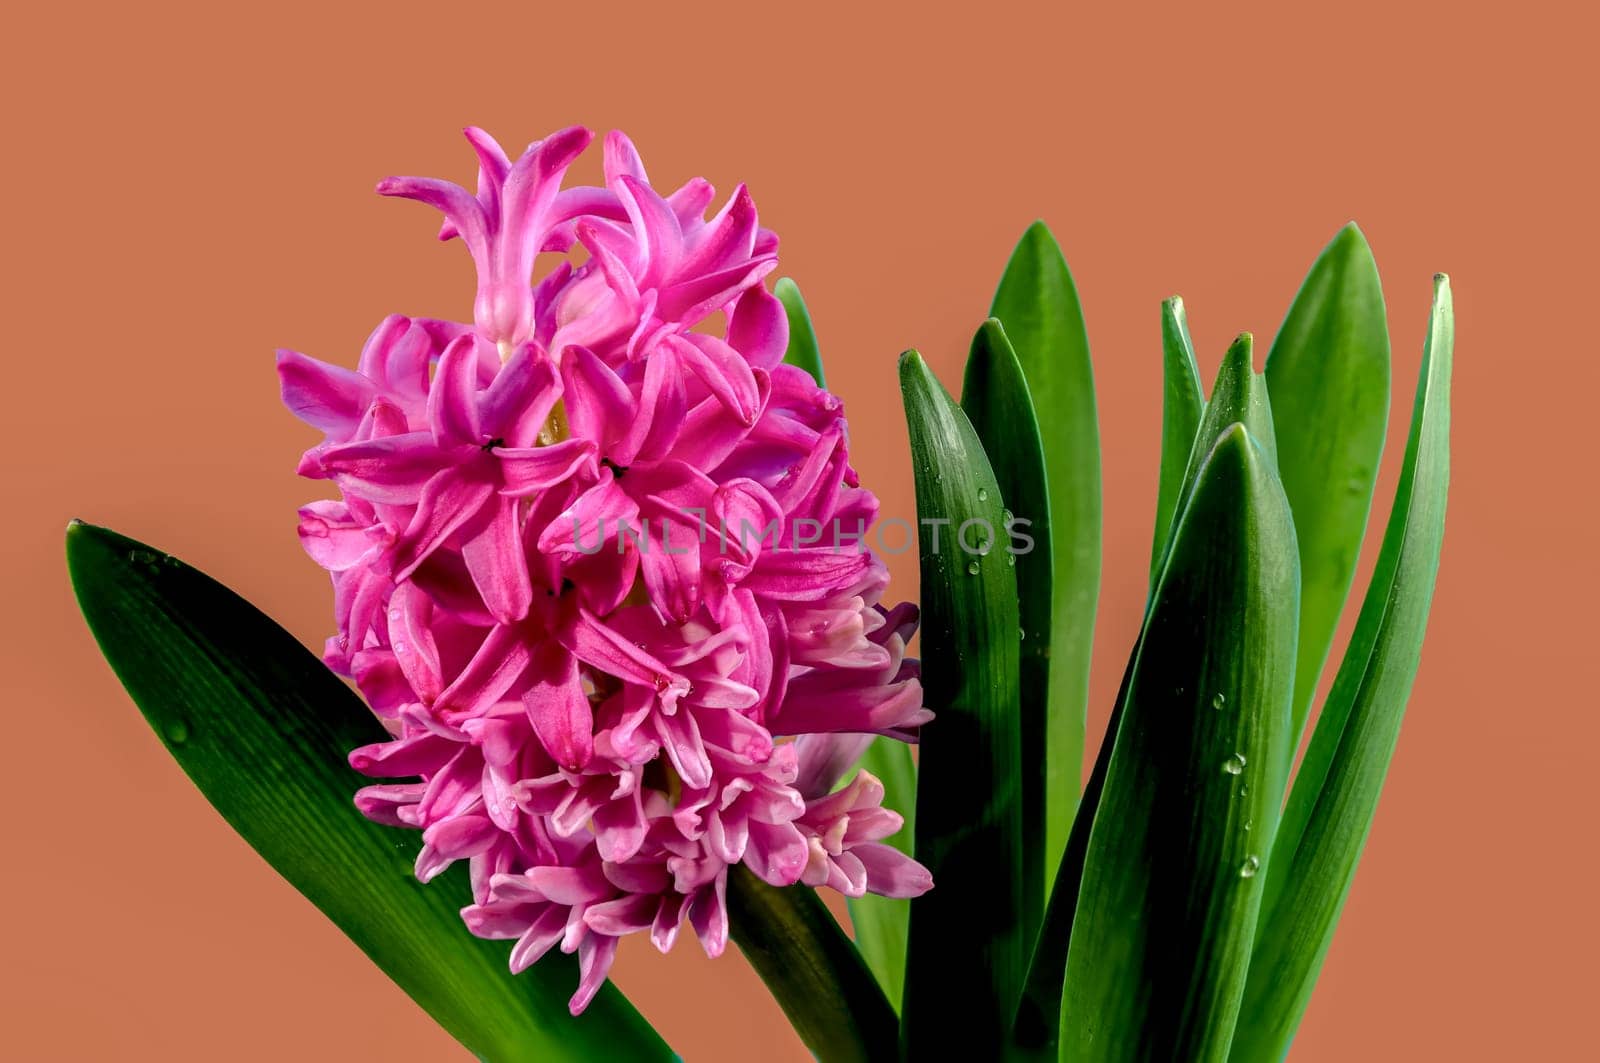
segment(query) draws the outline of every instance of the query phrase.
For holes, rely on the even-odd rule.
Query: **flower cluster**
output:
[[[713,188],[697,179],[664,196],[651,186],[630,140],[615,131],[604,140],[604,187],[561,188],[566,170],[592,136],[574,127],[535,143],[515,162],[482,130],[466,130],[480,166],[476,193],[443,180],[390,178],[377,191],[430,204],[445,214],[441,239],[461,238],[478,268],[473,323],[389,317],[372,333],[354,372],[284,350],[278,356],[284,402],[325,437],[302,457],[300,473],[335,484],[342,497],[303,508],[299,531],[307,552],[333,576],[337,628],[324,657],[355,682],[392,737],[350,753],[352,766],[381,782],[359,791],[355,803],[372,820],[423,831],[416,875],[427,881],[458,859],[468,861],[474,901],[462,914],[473,934],[513,940],[511,969],[521,971],[555,945],[580,956],[581,982],[570,1009],[581,1012],[606,978],[621,935],[644,930],[666,951],[685,917],[711,956],[726,946],[726,876],[739,863],[767,882],[914,897],[932,885],[926,870],[882,841],[902,826],[869,773],[835,788],[873,734],[909,740],[929,717],[907,643],[917,623],[913,606],[880,606],[888,571],[859,541],[817,543],[806,528],[870,525],[877,504],[850,467],[842,404],[785,363],[787,315],[763,282],[776,265],[776,244],[743,186],[708,219]]]

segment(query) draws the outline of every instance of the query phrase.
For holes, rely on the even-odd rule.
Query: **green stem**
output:
[[[804,1043],[822,1063],[852,1063],[896,1058],[898,1050],[898,1024],[895,1012],[856,949],[813,889],[802,886],[781,889],[769,886],[744,867],[734,867],[728,875],[727,899],[732,936],[777,1000]]]

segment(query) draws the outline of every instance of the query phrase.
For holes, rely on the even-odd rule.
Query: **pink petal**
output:
[[[710,335],[690,333],[667,339],[684,362],[720,402],[745,425],[753,424],[759,411],[759,392],[749,363],[741,353],[726,342]]]
[[[397,580],[404,580],[452,535],[470,521],[481,519],[485,505],[499,504],[493,484],[459,467],[450,467],[439,473],[425,485],[410,523],[396,541],[393,556]]]
[[[599,934],[617,937],[647,929],[652,925],[658,908],[658,898],[653,894],[631,894],[624,897],[590,906],[585,909],[583,919],[590,929]]]
[[[437,699],[436,707],[439,712],[453,718],[477,715],[499,700],[523,675],[530,661],[530,648],[520,629],[506,626],[498,626],[491,631],[469,663]]]
[[[548,952],[563,936],[566,920],[566,912],[558,906],[550,905],[542,910],[518,939],[510,954],[509,967],[513,974],[521,973]]]
[[[593,717],[589,701],[580,684],[575,660],[557,645],[546,643],[533,656],[532,681],[521,697],[534,731],[544,748],[559,765],[571,771],[579,771],[587,765],[593,754]]]
[[[479,429],[477,405],[480,357],[475,336],[467,333],[450,344],[441,356],[428,401],[428,413],[436,442],[442,447],[461,446],[476,446],[483,442]]]
[[[579,947],[579,960],[581,977],[578,990],[569,1001],[569,1012],[575,1016],[583,1012],[604,983],[616,955],[618,938],[596,934],[592,934],[585,938]]]
[[[728,341],[751,366],[771,371],[781,363],[787,349],[790,334],[787,313],[781,301],[764,287],[759,285],[749,289],[738,299],[730,318],[728,328]]]
[[[518,520],[518,504],[515,499],[502,496],[488,503],[492,515],[479,531],[462,543],[461,554],[471,577],[491,615],[501,623],[514,623],[527,615],[532,599],[532,588]]]
[[[349,494],[355,494],[371,501],[399,505],[415,505],[428,481],[440,469],[443,459],[429,433],[415,432],[349,443],[332,447],[320,454],[320,465]]]
[[[523,497],[548,488],[565,480],[584,469],[592,471],[595,452],[594,444],[590,440],[570,439],[550,446],[527,448],[495,448],[491,452],[499,461],[503,483],[502,492],[508,496]]]
[[[933,886],[932,876],[925,867],[891,846],[879,843],[865,843],[854,847],[851,851],[858,857],[867,875],[867,891],[887,897],[906,898],[919,896]]]
[[[610,455],[616,443],[627,434],[638,414],[638,405],[624,382],[602,361],[585,346],[568,346],[562,354],[562,371],[567,419],[575,437],[595,440],[603,454]],[[623,462],[633,460],[630,454]]]
[[[502,447],[531,447],[561,394],[560,382],[554,364],[538,344],[524,342],[515,351],[478,400],[477,436],[471,441],[479,442],[485,439],[499,439]]]
[[[296,417],[342,441],[349,439],[376,394],[374,383],[361,374],[321,362],[291,350],[282,349],[277,352],[277,365],[283,402]]]
[[[672,276],[683,253],[682,238],[677,216],[666,202],[646,184],[631,174],[622,174],[616,179],[618,196],[627,211],[639,244],[639,282],[641,287],[654,286],[663,279]]]
[[[726,871],[718,875],[713,884],[698,891],[689,902],[689,920],[697,935],[707,956],[714,958],[720,956],[724,950],[728,939],[728,916],[725,897],[726,891]]]

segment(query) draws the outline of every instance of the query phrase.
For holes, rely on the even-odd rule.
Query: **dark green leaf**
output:
[[[1076,289],[1059,247],[1045,224],[1036,222],[1024,233],[1009,261],[992,304],[991,315],[1002,321],[1023,370],[1038,415],[1046,462],[1053,580],[1047,756],[1048,787],[1045,868],[1055,866],[1065,845],[1080,791],[1090,661],[1100,577],[1101,487],[1096,403],[1088,342]],[[1025,510],[1020,501],[1013,507],[1018,517],[1039,518]]]
[[[1352,578],[1368,518],[1387,426],[1390,388],[1390,352],[1384,300],[1377,269],[1367,242],[1353,222],[1338,234],[1314,263],[1274,341],[1266,366],[1280,448],[1280,472],[1299,534],[1303,582],[1293,733],[1298,743]]]
[[[914,1061],[954,1054],[981,1059],[996,1058],[1006,1042],[1022,969],[1021,826],[1018,719],[1018,612],[1015,573],[998,541],[1003,532],[1003,506],[998,483],[971,424],[914,350],[901,357],[900,380],[909,428],[920,530],[923,684],[937,719],[923,728],[919,754],[915,846],[917,857],[933,873],[934,889],[912,901],[901,1031],[903,1052]]]
[[[788,318],[790,334],[784,362],[805,370],[820,387],[826,387],[824,372],[815,330],[805,303],[795,282],[788,278],[780,278],[774,285],[774,294],[783,304]]]
[[[566,1004],[579,977],[572,957],[549,955],[521,976],[508,973],[506,943],[475,940],[466,930],[458,910],[472,899],[463,868],[457,868],[424,887],[411,872],[418,836],[367,821],[352,805],[352,795],[365,781],[346,765],[348,751],[386,736],[363,702],[292,636],[233,592],[176,559],[105,529],[75,522],[67,532],[67,558],[79,604],[109,663],[175,759],[231,826],[442,1025],[474,1053],[494,1063],[525,1060],[673,1059],[669,1049],[616,990],[606,985],[580,1018],[569,1017]]]
[[[1057,1037],[1064,974],[1090,836],[1109,771],[1114,744],[1126,705],[1132,676],[1149,622],[1155,593],[1153,588],[1144,624],[1124,672],[1111,715],[1056,874],[1042,927],[1035,943],[1016,1020],[1016,1042],[1030,1052],[1053,1055]],[[1175,497],[1174,527],[1180,524],[1205,460],[1233,424],[1244,424],[1270,467],[1272,463],[1272,420],[1263,377],[1253,372],[1251,335],[1241,333],[1226,354],[1214,380],[1211,400],[1207,403]],[[1173,547],[1170,534],[1161,560],[1163,569]]]
[[[1158,497],[1152,548],[1152,568],[1150,580],[1152,588],[1157,580],[1189,460],[1205,405],[1199,374],[1182,299],[1174,295],[1162,303],[1163,375],[1163,422]]]
[[[1360,611],[1356,628],[1294,784],[1276,845],[1233,1059],[1242,1063],[1274,1063],[1285,1055],[1311,994],[1368,834],[1418,665],[1440,557],[1449,475],[1449,432],[1454,312],[1448,282],[1442,274],[1436,280],[1431,322],[1401,476],[1376,568]]]
[[[862,1063],[893,1058],[899,1037],[895,1013],[857,951],[814,890],[803,886],[778,889],[767,884],[741,865],[729,870],[727,899],[732,937],[768,986],[803,1041],[821,1063]]]
[[[1075,1061],[1166,1060],[1225,1060],[1244,983],[1262,883],[1258,872],[1268,856],[1289,763],[1288,729],[1297,609],[1297,557],[1288,507],[1269,460],[1241,424],[1227,428],[1197,474],[1149,613],[1091,833],[1071,936],[1063,995],[1060,1058]]]
[[[1020,717],[1024,934],[1029,940],[1037,932],[1044,898],[1047,803],[1047,725],[1050,635],[1053,605],[1048,489],[1039,426],[1021,367],[999,320],[989,319],[975,334],[966,368],[961,403],[991,462],[1008,511],[1019,514],[1013,531],[1020,537],[1006,543],[1009,564],[1014,562],[1019,596],[1020,688],[1016,711]],[[1081,742],[1081,734],[1059,735],[1052,744],[1058,748]],[[1070,726],[1064,714],[1057,726]]]
[[[909,903],[906,899],[884,897],[869,893],[859,898],[848,898],[848,905],[857,947],[893,1007],[899,1011],[903,994]],[[916,768],[910,745],[901,741],[880,736],[870,744],[860,762],[860,768],[876,776],[885,787],[883,806],[901,813],[906,821],[902,830],[884,841],[909,855],[914,855],[913,845],[916,791]]]

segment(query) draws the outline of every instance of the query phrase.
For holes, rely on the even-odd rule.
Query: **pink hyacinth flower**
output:
[[[877,507],[850,465],[843,404],[782,360],[788,320],[763,282],[776,265],[777,237],[759,226],[753,199],[743,186],[711,217],[712,186],[696,178],[664,196],[653,188],[630,140],[616,132],[605,138],[605,187],[561,189],[563,173],[591,137],[575,127],[536,143],[514,162],[480,129],[466,131],[480,166],[476,193],[437,179],[388,178],[378,191],[430,203],[445,214],[441,237],[463,239],[479,271],[472,323],[390,317],[375,331],[354,372],[280,351],[284,403],[323,436],[301,459],[301,474],[336,485],[342,497],[308,504],[299,515],[304,548],[332,577],[337,628],[324,659],[354,680],[391,737],[350,753],[351,766],[378,781],[356,794],[356,807],[375,821],[422,832],[415,873],[425,881],[466,860],[474,894],[462,917],[475,935],[512,940],[511,970],[520,971],[553,948],[578,954],[581,978],[570,1008],[580,1012],[602,987],[622,936],[643,931],[665,952],[685,918],[710,956],[727,946],[727,875],[740,865],[770,884],[911,897],[932,886],[926,870],[885,842],[903,823],[866,772],[836,789],[873,734],[910,742],[931,718],[907,644],[917,626],[914,607],[881,605],[888,571],[861,541]]]

